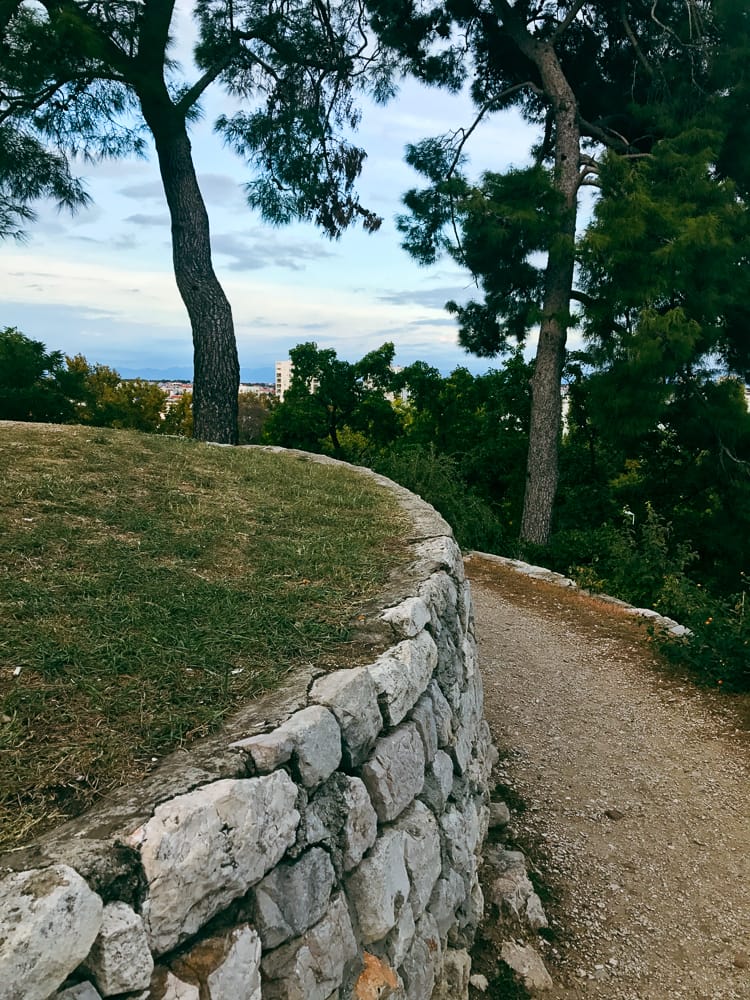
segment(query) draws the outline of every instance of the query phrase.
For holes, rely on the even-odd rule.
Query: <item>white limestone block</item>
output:
[[[155,993],[152,992],[150,1000],[200,1000],[199,989],[197,986],[182,981],[171,972],[167,972],[162,991]]]
[[[436,921],[441,937],[445,937],[454,923],[457,908],[464,898],[466,891],[464,880],[454,869],[448,868],[436,884],[429,904],[428,911]]]
[[[259,932],[264,949],[269,950],[278,946],[293,937],[297,937],[321,919],[326,911],[335,877],[333,865],[327,853],[321,848],[313,848],[293,863],[277,865],[254,889],[254,923]]]
[[[436,680],[432,680],[428,687],[428,693],[432,701],[434,715],[436,722],[438,745],[442,750],[451,746],[453,741],[453,715],[450,705]]]
[[[357,916],[361,941],[365,944],[381,940],[396,925],[400,911],[408,899],[410,887],[405,861],[405,833],[391,828],[384,831],[370,853],[347,879],[347,894]]]
[[[380,617],[390,624],[400,638],[412,638],[422,631],[429,622],[431,617],[430,612],[424,600],[419,597],[410,597],[394,607],[385,610]]]
[[[416,931],[416,925],[413,911],[411,906],[402,906],[396,925],[389,934],[386,941],[385,950],[391,964],[395,969],[402,964],[413,942]]]
[[[463,658],[455,639],[451,632],[447,629],[443,629],[436,638],[438,656],[435,677],[445,697],[454,711],[458,710],[460,703],[460,695],[465,686],[466,680],[464,670]]]
[[[470,581],[465,579],[459,592],[459,619],[462,631],[467,634],[473,626],[474,611]]]
[[[3,1000],[46,1000],[86,957],[101,927],[103,903],[76,871],[66,865],[55,865],[48,868],[12,873],[0,881],[0,978]]]
[[[394,828],[403,832],[405,836],[405,860],[411,886],[410,901],[415,917],[419,917],[426,908],[437,880],[441,874],[441,839],[437,821],[428,807],[421,802],[415,801],[399,818],[394,824]]]
[[[286,733],[290,735],[294,745],[293,761],[297,767],[300,779],[306,788],[315,787],[327,779],[338,767],[342,759],[341,731],[334,715],[326,708],[320,705],[313,705],[294,714],[281,728]]]
[[[57,992],[54,996],[54,1000],[102,1000],[100,994],[90,982],[83,982],[65,989]]]
[[[233,929],[228,946],[226,956],[223,960],[207,977],[208,1000],[262,1000],[260,969],[261,961],[261,942],[258,933],[248,926]]]
[[[357,944],[353,933],[347,903],[342,893],[333,899],[325,917],[301,937],[265,954],[262,961],[263,981],[263,1000],[328,1000],[342,983],[345,967],[357,954]]]
[[[464,671],[466,678],[473,677],[478,668],[477,651],[477,645],[474,636],[467,635],[464,639],[462,647],[462,651],[464,660]]]
[[[365,786],[361,779],[350,777],[347,781],[344,798],[346,809],[346,817],[341,836],[342,858],[343,871],[348,871],[357,866],[366,852],[375,842],[377,835],[377,816]]]
[[[535,891],[529,897],[526,904],[525,915],[527,924],[534,930],[539,930],[550,926],[540,898]]]
[[[92,975],[103,998],[116,994],[145,989],[149,986],[154,966],[142,918],[129,906],[123,902],[113,902],[104,907],[101,929],[85,962],[86,968]]]
[[[542,992],[553,988],[553,982],[539,953],[530,946],[522,946],[512,941],[505,941],[501,947],[500,957],[517,975],[527,990],[534,992]]]
[[[419,595],[430,611],[433,628],[440,629],[448,625],[456,632],[458,628],[458,591],[454,582],[446,572],[441,571],[433,574],[426,579],[419,587]]]
[[[457,910],[457,922],[450,931],[448,939],[450,944],[455,948],[471,947],[478,926],[482,919],[484,910],[484,896],[476,869],[469,880],[465,879],[465,886],[468,881],[468,891],[465,891],[464,898]]]
[[[269,775],[248,779],[222,779],[164,803],[155,810],[153,817],[131,835],[128,843],[139,850],[148,885],[148,896],[143,906],[144,921],[152,952],[163,954],[194,933],[213,916],[258,881],[274,866],[293,843],[300,816],[295,807],[298,789],[286,772],[277,771]]]
[[[481,828],[478,811],[474,802],[470,797],[460,812],[455,806],[449,807],[439,820],[446,856],[450,865],[462,875],[471,875],[477,868],[476,852],[479,845]]]
[[[416,543],[415,548],[418,557],[428,563],[430,573],[442,569],[446,570],[457,582],[463,582],[465,574],[462,555],[459,547],[454,538],[447,535],[443,535]]]
[[[438,748],[437,725],[431,697],[426,692],[419,699],[410,714],[409,718],[417,727],[423,742],[426,763],[429,764],[433,760]]]
[[[335,862],[344,872],[356,866],[375,841],[377,834],[377,817],[366,788],[361,779],[345,775],[339,772],[320,788],[309,803],[306,812],[306,844],[325,843],[333,853]]]
[[[276,770],[291,759],[294,748],[294,744],[290,734],[281,727],[272,731],[236,741],[229,745],[231,749],[241,750],[249,754],[258,772],[262,774],[266,774]]]
[[[455,765],[456,772],[460,775],[467,775],[469,771],[472,758],[472,752],[474,744],[474,733],[471,727],[463,724],[458,727],[456,734],[455,743],[452,749],[452,754]]]
[[[480,738],[483,707],[483,689],[480,671],[476,671],[468,680],[466,688],[460,696],[459,721],[456,731],[453,752],[458,772],[464,775],[467,771],[476,741]]]
[[[424,784],[420,796],[421,800],[425,802],[436,815],[441,814],[444,810],[453,787],[454,777],[452,760],[444,751],[438,750],[433,761],[426,769]]]
[[[424,631],[412,639],[404,640],[383,654],[367,668],[381,697],[381,705],[384,709],[388,725],[394,726],[401,722],[427,687],[437,664],[437,648],[434,640],[428,632]]]
[[[330,708],[340,726],[345,760],[348,766],[357,767],[366,759],[383,726],[383,721],[378,703],[378,692],[367,667],[337,671],[317,679],[310,690],[310,701]]]
[[[409,1000],[431,1000],[436,980],[436,971],[441,959],[440,938],[435,921],[428,914],[418,923],[417,932],[411,947],[399,969],[404,982]]]
[[[423,744],[415,725],[411,723],[406,723],[378,741],[370,758],[362,769],[362,777],[380,822],[389,822],[398,816],[423,789],[425,774],[425,761]]]

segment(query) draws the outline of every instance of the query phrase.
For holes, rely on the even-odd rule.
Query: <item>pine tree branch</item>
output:
[[[589,186],[600,187],[599,175],[600,171],[600,165],[593,157],[582,153],[580,157],[581,169],[579,172],[579,187],[584,186]]]
[[[55,96],[69,81],[65,80],[57,80],[35,94],[21,97],[16,95],[10,95],[4,91],[0,91],[0,102],[3,106],[0,112],[0,123],[4,122],[19,114],[33,113],[52,100]]]
[[[734,463],[744,469],[745,471],[750,470],[750,462],[740,458],[733,453],[724,443],[720,435],[717,433],[716,437],[720,452],[720,464],[723,470],[725,468],[725,464],[724,460],[725,456]]]
[[[581,131],[589,137],[596,140],[608,148],[622,152],[632,148],[632,144],[622,135],[611,129],[604,129],[585,119],[579,114],[578,119]]]
[[[593,296],[576,288],[572,288],[570,294],[571,300],[578,302],[585,307],[593,307],[598,304],[598,300]],[[626,326],[620,323],[613,318],[610,318],[610,323],[613,329],[621,333],[627,333],[628,331]]]
[[[191,86],[176,103],[176,110],[184,117],[200,98],[207,89],[230,63],[237,52],[233,51],[220,60]],[[269,67],[263,67],[275,77]]]
[[[621,20],[627,36],[639,62],[649,77],[653,78],[655,74],[654,68],[651,66],[641,48],[627,16],[625,0],[621,0],[620,6]]]
[[[460,129],[452,135],[456,136],[462,132],[462,138],[457,148],[452,162],[446,174],[446,179],[449,179],[453,174],[457,166],[466,143],[487,112],[496,103],[502,100],[516,92],[528,87],[538,91],[538,89],[531,80],[525,82],[509,87],[483,105],[474,121],[467,130]]]
[[[564,33],[586,3],[586,0],[578,0],[570,10],[562,22],[558,26],[553,33],[551,41],[553,45],[558,39]]]
[[[677,40],[682,48],[682,42],[677,33],[667,25],[659,20],[656,15],[656,10],[659,0],[653,0],[651,7],[650,14],[651,20],[667,33]]]

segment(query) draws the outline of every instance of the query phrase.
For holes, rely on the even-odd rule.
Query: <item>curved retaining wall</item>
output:
[[[30,850],[0,858],[0,993],[5,1000],[94,1000],[115,995],[141,1000],[330,1000],[389,998],[457,1000],[468,995],[469,946],[484,907],[476,869],[488,822],[487,780],[496,756],[482,712],[482,684],[477,662],[471,601],[460,552],[447,525],[427,503],[377,475],[376,481],[395,492],[410,515],[412,562],[389,584],[387,597],[369,617],[360,640],[380,649],[367,665],[318,676],[306,675],[252,705],[227,733],[189,752],[176,753],[138,788],[120,790],[86,816],[66,825]]]

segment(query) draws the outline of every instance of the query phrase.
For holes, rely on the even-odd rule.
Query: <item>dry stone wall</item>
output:
[[[377,476],[381,485],[396,492],[410,516],[411,563],[388,588],[388,598],[371,617],[374,633],[391,638],[369,664],[319,676],[305,676],[261,702],[229,734],[193,752],[177,754],[138,789],[124,789],[81,820],[71,823],[26,852],[6,856],[0,891],[0,995],[6,1000],[94,1000],[114,996],[136,1000],[407,1000],[459,1000],[467,995],[470,967],[468,951],[484,905],[476,868],[488,823],[488,776],[496,756],[482,711],[482,679],[478,668],[470,591],[450,528],[426,503]]]

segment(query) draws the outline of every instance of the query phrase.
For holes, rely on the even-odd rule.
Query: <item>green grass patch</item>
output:
[[[393,566],[406,557],[396,537],[405,519],[392,496],[353,472],[286,456],[96,428],[0,423],[0,848],[23,844],[64,817],[78,813],[109,787],[146,773],[156,757],[216,730],[227,715],[302,664],[333,666],[342,662],[357,614],[385,583]]]

